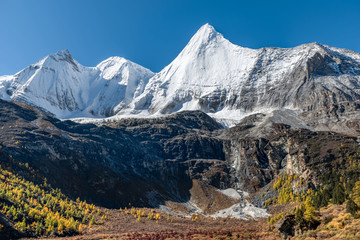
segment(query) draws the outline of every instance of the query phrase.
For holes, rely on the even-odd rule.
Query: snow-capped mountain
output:
[[[335,103],[360,99],[360,54],[344,49],[335,48],[316,43],[305,44],[292,48],[271,48],[251,49],[234,45],[208,24],[204,24],[197,32],[177,57],[159,73],[155,74],[149,70],[120,57],[112,57],[102,62],[97,67],[84,67],[74,60],[67,50],[58,52],[47,57],[12,76],[0,76],[0,99],[22,101],[46,109],[61,118],[90,117],[104,117],[116,115],[114,118],[132,116],[156,116],[186,110],[201,110],[216,118],[237,120],[254,112],[269,112],[276,109],[292,109],[302,111],[317,110]]]
[[[133,113],[146,111],[150,114],[164,114],[184,110],[201,110],[213,116],[221,118],[241,118],[245,114],[257,111],[264,112],[275,109],[284,108],[304,110],[313,110],[331,103],[360,98],[360,54],[348,50],[329,47],[316,43],[305,44],[292,48],[273,48],[251,49],[238,46],[233,44],[227,40],[210,25],[206,24],[200,28],[180,54],[166,67],[152,78],[141,95],[135,99],[131,105]]]
[[[97,67],[87,67],[83,66],[73,59],[68,50],[63,50],[52,54],[12,76],[6,76],[0,77],[0,98],[7,100],[12,100],[25,102],[45,109],[54,114],[60,118],[70,118],[76,116],[108,116],[112,115],[132,100],[133,96],[138,96],[146,84],[149,78],[154,75],[151,71],[123,58],[117,57],[112,57],[102,62]]]

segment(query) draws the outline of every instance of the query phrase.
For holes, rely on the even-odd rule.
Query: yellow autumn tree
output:
[[[310,196],[307,196],[304,204],[305,208],[304,216],[305,220],[309,221],[313,221],[315,218],[315,208],[312,204],[310,198]]]
[[[360,181],[357,181],[354,186],[352,192],[353,192],[351,196],[352,196],[353,201],[355,202],[357,206],[360,206]]]

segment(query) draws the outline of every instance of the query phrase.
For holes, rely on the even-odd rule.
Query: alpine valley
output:
[[[14,75],[0,76],[0,237],[13,238],[46,236],[59,237],[81,234],[88,239],[274,239],[286,238],[313,239],[358,239],[360,199],[360,155],[359,146],[360,118],[360,53],[315,43],[304,44],[293,48],[273,48],[251,49],[232,44],[208,24],[204,24],[196,33],[176,58],[158,74],[121,57],[110,57],[94,67],[81,66],[66,49],[50,55]]]

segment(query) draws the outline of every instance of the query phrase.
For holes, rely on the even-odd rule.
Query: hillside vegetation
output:
[[[5,155],[0,148],[0,223],[0,234],[7,236],[11,235],[22,236],[30,236],[55,235],[59,236],[79,234],[83,231],[84,226],[94,224],[101,213],[101,212],[95,205],[87,203],[78,199],[74,201],[68,198],[58,189],[54,189],[48,184],[46,179],[41,179],[29,165],[17,162],[10,156]]]
[[[355,142],[352,147],[341,145],[338,150],[342,156],[341,160],[337,160],[333,164],[333,168],[326,171],[319,179],[319,183],[315,186],[310,182],[299,176],[285,173],[278,176],[273,183],[273,188],[277,193],[277,197],[266,200],[265,205],[272,207],[291,204],[296,206],[289,210],[280,212],[267,219],[270,224],[277,223],[277,227],[281,229],[282,224],[290,226],[283,230],[284,235],[296,235],[297,238],[308,237],[331,239],[359,239],[360,236],[355,226],[359,223],[360,197],[360,156],[358,146]]]

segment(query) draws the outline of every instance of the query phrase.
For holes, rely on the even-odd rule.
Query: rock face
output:
[[[220,129],[220,125],[202,112],[180,114],[179,116],[157,121],[126,120],[117,127],[99,126],[91,124],[77,124],[70,121],[60,121],[37,109],[24,104],[16,104],[9,102],[1,101],[0,106],[2,129],[1,139],[2,149],[18,161],[27,162],[50,180],[53,185],[61,188],[69,194],[83,198],[110,207],[117,207],[131,203],[146,206],[156,206],[165,199],[184,200],[188,199],[192,180],[189,176],[195,176],[203,171],[209,171],[206,167],[213,165],[216,169],[218,165],[224,167],[219,161],[225,161],[221,141],[211,136],[210,131]],[[211,182],[221,186],[222,178],[210,171],[205,174]],[[151,198],[149,193],[156,193],[156,201]],[[206,159],[205,164],[200,163]]]
[[[310,128],[321,131],[331,131],[340,132],[355,136],[358,136],[360,131],[360,126],[358,125],[360,117],[360,101],[344,101],[346,102],[335,103],[330,105],[326,107],[321,108],[316,111],[306,111],[301,113],[298,117],[301,119],[303,119]]]
[[[109,207],[127,206],[130,201],[133,205],[144,206],[158,206],[170,201],[183,204],[195,199],[207,211],[220,209],[206,207],[211,201],[199,202],[200,189],[204,196],[212,189],[226,189],[231,188],[252,193],[255,205],[261,207],[264,203],[258,190],[266,186],[279,172],[284,171],[301,175],[316,186],[318,177],[325,171],[336,168],[341,162],[342,156],[337,150],[341,144],[351,149],[357,138],[330,132],[317,132],[306,129],[294,129],[287,125],[268,122],[264,125],[266,116],[259,114],[247,118],[235,128],[225,129],[206,114],[200,111],[183,112],[161,118],[149,119],[125,119],[98,126],[91,124],[80,124],[69,121],[61,121],[36,108],[24,104],[0,101],[0,140],[3,151],[17,161],[26,162],[43,176],[47,177],[51,184],[62,189],[68,194]],[[194,180],[200,188],[194,187]],[[215,199],[225,199],[219,196]]]

